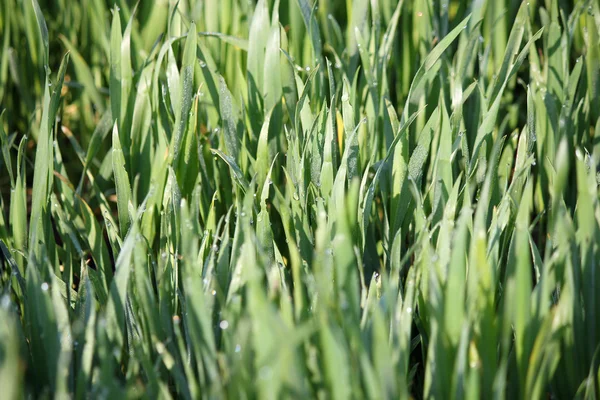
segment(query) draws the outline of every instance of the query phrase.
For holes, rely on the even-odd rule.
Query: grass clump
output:
[[[0,384],[3,398],[43,397],[254,398],[597,398],[600,394],[600,294],[600,189],[600,7],[597,1],[318,0],[230,0],[138,2],[5,0],[0,7],[0,166]]]

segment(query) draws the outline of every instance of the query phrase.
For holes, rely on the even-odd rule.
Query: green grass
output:
[[[497,0],[277,0],[133,1],[3,0],[0,11],[0,398],[16,398],[391,398],[600,398],[600,87],[600,6],[597,0]]]

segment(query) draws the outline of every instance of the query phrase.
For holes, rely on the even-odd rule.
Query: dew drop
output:
[[[341,306],[342,310],[347,310],[349,307],[348,301],[344,298],[341,303]]]
[[[560,127],[564,127],[566,124],[566,122],[564,118],[560,118],[559,121],[559,125]]]
[[[270,367],[268,367],[264,366],[266,367],[261,368],[259,372],[259,379],[264,380],[269,380],[272,376],[272,371]]]

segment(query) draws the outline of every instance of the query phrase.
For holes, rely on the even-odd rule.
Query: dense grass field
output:
[[[0,17],[0,398],[195,398],[513,399],[600,398],[600,2],[555,0],[139,0],[1,0]]]

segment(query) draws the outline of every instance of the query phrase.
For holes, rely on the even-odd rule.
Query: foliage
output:
[[[3,398],[45,397],[256,398],[596,398],[600,395],[600,294],[600,189],[600,4],[594,0],[467,1],[447,0],[282,0],[128,1],[4,0],[0,8],[0,167],[0,384]]]

